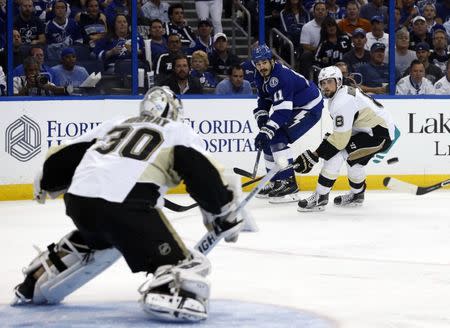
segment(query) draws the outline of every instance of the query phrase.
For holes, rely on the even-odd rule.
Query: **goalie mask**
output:
[[[176,96],[166,85],[161,87],[157,86],[152,88],[148,90],[140,104],[140,115],[163,117],[175,121],[181,121],[183,112],[182,114],[183,109],[181,101]]]

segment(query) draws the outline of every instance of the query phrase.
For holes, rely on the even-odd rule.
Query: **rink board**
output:
[[[2,107],[0,125],[1,132],[0,141],[1,146],[0,155],[0,200],[11,199],[29,199],[31,195],[31,185],[35,173],[44,160],[48,147],[57,144],[68,138],[76,137],[93,128],[105,120],[122,115],[134,115],[137,111],[139,100],[108,99],[106,100],[85,100],[81,102],[76,100],[56,101],[0,102]],[[383,189],[381,182],[384,176],[397,176],[406,181],[422,185],[429,185],[448,178],[450,174],[450,113],[448,109],[450,101],[443,99],[386,99],[381,101],[392,114],[401,134],[400,138],[387,154],[377,159],[378,163],[373,162],[367,168],[369,189]],[[184,99],[186,121],[202,139],[204,148],[223,164],[229,172],[234,167],[252,170],[256,155],[254,144],[254,138],[258,130],[252,113],[256,99]],[[325,133],[331,130],[331,121],[327,111],[324,111],[321,121],[303,137],[292,146],[295,155],[308,148],[316,149]],[[310,174],[298,178],[303,190],[313,189],[321,166],[317,165]],[[347,179],[339,179],[335,186],[338,190],[347,188]],[[396,164],[388,165],[385,160],[396,157],[400,160]],[[183,192],[185,188],[179,187],[171,192]],[[264,174],[264,166],[261,162],[259,174]],[[345,168],[340,173],[345,176]]]

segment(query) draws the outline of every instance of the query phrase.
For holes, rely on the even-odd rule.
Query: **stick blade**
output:
[[[233,167],[233,172],[239,175],[253,179],[254,179],[253,174],[249,172],[239,168],[235,167],[234,169]]]
[[[399,180],[395,178],[390,177],[386,177],[383,181],[383,185],[388,188],[395,191],[405,192],[417,195],[418,190],[418,186]]]

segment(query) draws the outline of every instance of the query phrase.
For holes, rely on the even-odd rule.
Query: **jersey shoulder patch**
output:
[[[442,87],[442,83],[441,82],[437,82],[435,85],[436,90],[437,89],[440,89]]]
[[[269,83],[270,87],[275,88],[279,83],[279,79],[276,77],[271,77],[269,81]]]

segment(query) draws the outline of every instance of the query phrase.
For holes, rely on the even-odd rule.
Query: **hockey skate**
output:
[[[344,195],[338,196],[334,198],[334,203],[336,206],[347,207],[355,207],[362,206],[362,205],[364,201],[364,197],[365,187],[364,188],[361,192],[357,193],[353,193],[352,191]]]
[[[321,195],[316,192],[314,192],[311,196],[305,199],[303,199],[298,202],[298,206],[299,206],[297,210],[300,212],[311,212],[324,211],[325,207],[328,203],[329,195],[328,193],[323,195]]]
[[[295,202],[299,200],[299,189],[295,180],[295,177],[291,177],[284,180],[277,180],[274,182],[274,186],[272,190],[268,194],[269,199],[269,203],[275,204],[284,203]]]
[[[269,197],[269,192],[273,190],[274,185],[274,181],[269,181],[264,187],[255,197],[257,198],[264,199]]]

